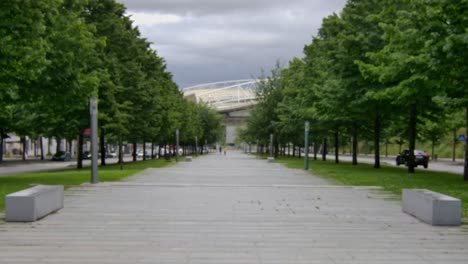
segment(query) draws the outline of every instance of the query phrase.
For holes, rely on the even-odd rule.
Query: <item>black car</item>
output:
[[[91,159],[91,152],[87,151],[83,152],[82,160],[83,159]]]
[[[425,168],[429,167],[428,166],[429,158],[430,156],[425,151],[421,150],[414,150],[415,162],[415,166],[421,165]],[[397,154],[396,161],[396,165],[398,166],[401,164],[408,165],[409,155],[409,151],[410,150],[406,149],[405,150],[398,155]]]
[[[71,156],[70,153],[63,151],[59,151],[53,155],[52,160],[57,161],[69,161],[71,160]]]

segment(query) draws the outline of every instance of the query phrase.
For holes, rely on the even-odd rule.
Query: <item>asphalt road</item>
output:
[[[463,161],[457,160],[453,162],[447,159],[440,159],[436,161],[433,160],[429,161],[429,164],[427,170],[433,171],[449,172],[453,173],[462,174],[463,172]],[[386,165],[393,166],[397,166],[395,161],[395,157],[390,157],[386,158],[381,156],[381,164]],[[358,156],[358,162],[362,163],[373,164],[374,160],[373,156],[369,155],[369,156]],[[345,161],[351,161],[353,157],[345,155],[347,156],[340,156],[339,159]],[[327,155],[327,159],[334,159],[334,155]],[[426,170],[421,165],[415,169],[420,170]],[[404,165],[400,165],[400,167],[404,167]]]
[[[68,161],[65,162],[61,161],[44,160],[34,159],[23,161],[19,159],[5,159],[0,165],[0,176],[11,176],[25,173],[47,171],[60,170],[68,168],[75,168],[77,164],[76,165],[76,160]],[[114,164],[118,162],[118,158],[110,158],[105,160],[107,164]],[[91,166],[91,161],[89,160],[83,160],[83,166]],[[131,161],[133,157],[127,156],[129,157],[124,157],[124,161]]]

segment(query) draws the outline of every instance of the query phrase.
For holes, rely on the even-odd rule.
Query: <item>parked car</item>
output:
[[[422,150],[416,150],[418,149],[414,150],[415,162],[415,166],[421,165],[425,168],[429,167],[428,166],[429,159],[430,155],[424,151]],[[398,166],[401,164],[408,166],[409,154],[409,150],[405,148],[396,158],[396,165]]]
[[[52,160],[57,161],[70,161],[71,159],[71,154],[67,152],[63,151],[59,151],[53,155]]]
[[[143,151],[138,151],[137,153],[137,157],[139,158],[143,158]],[[147,158],[151,158],[151,153],[150,153],[147,151],[146,150],[145,157]]]
[[[116,152],[112,151],[107,153],[106,154],[106,158],[116,158],[118,155]]]
[[[91,152],[87,151],[86,151],[82,153],[84,154],[83,155],[82,158],[85,159],[91,159]]]

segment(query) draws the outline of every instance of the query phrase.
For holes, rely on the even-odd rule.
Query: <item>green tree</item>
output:
[[[207,144],[214,144],[220,141],[223,134],[223,116],[215,111],[205,104],[197,104],[198,108],[197,110],[199,114],[200,121],[201,135],[202,135],[200,139],[202,144],[206,143]]]
[[[289,66],[281,71],[281,77],[279,81],[281,87],[281,101],[279,102],[275,111],[278,118],[278,121],[274,124],[278,133],[279,138],[283,144],[293,143],[293,145],[300,145],[304,143],[304,121],[309,119],[306,118],[306,100],[302,93],[306,85],[306,81],[304,76],[305,64],[303,60],[294,57],[289,63]]]
[[[13,108],[15,104],[21,102],[23,93],[20,88],[27,86],[38,79],[49,64],[47,53],[52,49],[48,39],[47,24],[55,20],[59,8],[60,0],[54,0],[22,1],[16,0],[5,0],[0,3],[0,45],[0,88],[0,128],[0,163],[3,158],[3,139],[7,132],[11,130],[14,125],[13,114]]]
[[[404,108],[407,112],[409,133],[408,137],[410,156],[408,166],[408,172],[415,173],[414,153],[417,131],[416,127],[418,115],[429,110],[434,106],[433,97],[441,93],[435,83],[430,81],[431,66],[434,62],[426,52],[426,43],[424,36],[430,32],[430,25],[419,15],[421,11],[419,4],[415,6],[416,1],[409,1],[403,0],[394,2],[380,13],[380,25],[384,32],[383,38],[387,43],[381,50],[369,53],[370,64],[360,64],[363,74],[384,84],[385,88],[376,92],[374,96],[387,99],[394,103],[396,107]],[[387,18],[394,16],[391,20]]]

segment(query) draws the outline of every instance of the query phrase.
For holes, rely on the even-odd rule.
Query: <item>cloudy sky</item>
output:
[[[116,0],[126,5],[128,11],[143,36],[153,43],[153,47],[165,60],[169,70],[174,75],[174,79],[180,88],[198,84],[228,80],[247,79],[260,76],[261,69],[268,73],[278,59],[285,67],[288,61],[294,57],[303,57],[303,47],[310,42],[320,26],[323,18],[335,12],[340,13],[347,0]]]

